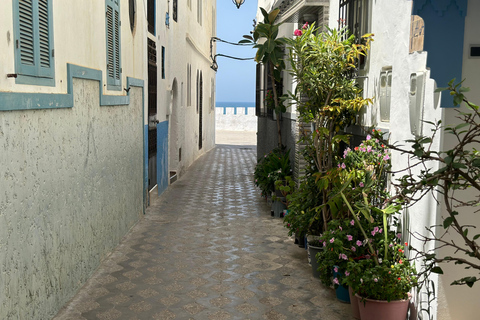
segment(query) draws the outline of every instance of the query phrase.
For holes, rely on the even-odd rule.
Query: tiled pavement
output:
[[[311,274],[311,269],[307,263],[306,250],[298,247],[282,225],[282,219],[271,218],[269,208],[253,184],[252,174],[256,158],[254,147],[228,146],[218,146],[193,164],[185,175],[176,182],[148,208],[145,217],[138,223],[80,291],[59,313],[55,319],[60,320],[99,319],[204,319],[208,320],[225,319],[352,319],[350,306],[337,301],[332,290],[323,286]]]

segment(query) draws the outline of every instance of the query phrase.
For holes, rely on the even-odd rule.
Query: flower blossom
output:
[[[301,36],[302,35],[302,31],[300,29],[296,29],[294,32],[294,35],[297,36]]]
[[[334,272],[338,273],[338,267],[335,266],[334,268]]]
[[[348,241],[352,241],[353,237],[354,236],[348,235],[347,234],[347,239]]]
[[[359,185],[359,187],[364,187],[364,183],[362,182],[360,182]]]
[[[309,24],[307,21],[302,27],[302,29],[304,29],[308,28]]]
[[[351,251],[354,252],[356,251],[356,247],[352,246]]]
[[[376,278],[372,279],[375,281],[373,282],[378,282],[378,279]]]
[[[350,275],[350,272],[349,271],[345,271],[345,275],[348,276]]]
[[[333,243],[335,239],[334,238],[333,236],[330,240],[330,243]]]
[[[333,281],[333,283],[339,285],[339,280],[336,278],[334,278]]]
[[[371,135],[367,135],[366,140],[368,140],[366,141],[371,140]]]
[[[345,163],[342,163],[341,166],[342,169],[345,169],[346,167]]]
[[[357,240],[356,243],[357,246],[361,246],[362,244],[363,243],[359,240]]]
[[[353,226],[355,223],[356,222],[352,219],[350,222],[351,225]]]
[[[386,161],[390,159],[389,155],[387,153],[383,158],[384,161]]]

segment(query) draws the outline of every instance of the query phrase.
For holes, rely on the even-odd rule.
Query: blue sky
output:
[[[240,61],[222,57],[217,57],[218,69],[216,77],[216,101],[223,102],[253,102],[255,99],[255,64],[254,60]],[[253,19],[255,18],[257,6],[257,0],[245,0],[245,3],[238,10],[231,0],[217,0],[217,38],[231,42],[237,42],[242,39],[242,36],[249,33],[253,28]],[[248,46],[235,46],[219,42],[217,42],[217,54],[224,54],[237,57],[245,58],[254,56],[255,50]]]

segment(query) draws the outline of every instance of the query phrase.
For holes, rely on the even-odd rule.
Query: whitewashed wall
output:
[[[247,114],[245,108],[239,107],[235,109],[234,107],[228,107],[224,108],[216,107],[216,130],[237,131],[242,131],[257,132],[257,119],[255,115],[255,108],[248,108]]]
[[[167,2],[158,2],[157,16],[158,25],[157,30],[158,50],[162,46],[166,46],[166,79],[159,78],[159,98],[158,121],[169,121],[169,145],[170,149],[169,162],[169,170],[175,170],[179,176],[200,156],[214,147],[215,119],[215,98],[214,94],[215,72],[211,69],[210,48],[210,38],[215,35],[216,25],[216,0],[202,0],[202,23],[197,22],[197,0],[192,0],[190,9],[185,1],[179,1],[177,22],[173,21],[171,4],[167,8]],[[196,80],[197,70],[201,70],[203,78],[203,120],[202,137],[199,137],[199,116],[196,105],[197,92],[196,87]],[[191,106],[187,106],[187,63],[191,65]],[[169,27],[166,26],[164,17],[168,9],[170,13],[170,22]],[[198,147],[199,139],[203,139],[203,146],[200,151]],[[182,159],[179,161],[179,148],[182,149]]]

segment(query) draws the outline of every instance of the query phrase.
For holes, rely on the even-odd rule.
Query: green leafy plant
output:
[[[291,169],[289,157],[290,150],[285,151],[285,148],[276,148],[258,160],[254,173],[255,184],[262,190],[262,196],[270,196],[275,190],[275,181],[280,180],[284,180],[286,176],[291,175]]]
[[[372,101],[361,97],[361,90],[357,85],[352,75],[356,67],[356,61],[368,51],[372,35],[365,35],[363,44],[355,44],[354,36],[347,37],[347,29],[338,31],[329,29],[325,33],[319,33],[315,26],[306,26],[299,32],[294,32],[297,37],[288,40],[290,54],[289,59],[291,68],[290,72],[297,84],[295,92],[290,94],[291,99],[296,102],[301,122],[314,122],[315,128],[312,137],[312,158],[315,162],[318,170],[316,177],[318,182],[317,187],[321,190],[322,198],[325,203],[332,191],[332,186],[338,178],[338,174],[334,169],[337,165],[335,160],[340,151],[340,142],[349,144],[349,137],[341,132],[345,127],[354,123],[356,115],[360,109]],[[325,205],[320,208],[324,229],[333,217],[329,207]]]
[[[260,8],[264,18],[264,22],[259,22],[255,27],[251,35],[244,35],[244,39],[238,42],[244,44],[252,44],[257,50],[255,60],[258,63],[262,63],[267,66],[268,74],[272,84],[273,90],[273,104],[266,104],[271,108],[273,108],[277,116],[276,118],[278,139],[278,146],[281,147],[282,141],[280,118],[281,113],[285,112],[286,108],[283,102],[287,96],[279,96],[277,86],[281,80],[281,74],[285,67],[285,63],[283,59],[285,46],[287,39],[283,37],[278,37],[279,29],[280,24],[275,23],[281,9],[274,9],[268,14],[264,8]]]
[[[443,274],[441,263],[452,263],[468,270],[469,275],[462,275],[458,272],[459,278],[450,284],[455,285],[465,285],[472,287],[480,278],[480,245],[478,241],[480,234],[472,232],[477,226],[463,223],[465,219],[464,213],[471,211],[477,212],[480,204],[480,153],[477,149],[480,142],[480,117],[479,106],[467,100],[464,94],[470,89],[461,87],[461,83],[454,84],[455,79],[449,82],[448,87],[436,89],[439,91],[450,91],[455,107],[463,103],[463,107],[457,110],[457,125],[443,125],[441,121],[435,122],[424,121],[432,127],[432,134],[407,141],[411,144],[411,148],[390,144],[390,149],[399,151],[409,156],[409,166],[405,169],[405,173],[395,184],[398,192],[390,201],[400,201],[408,207],[413,205],[426,195],[438,193],[441,195],[435,198],[442,203],[446,213],[440,226],[430,226],[426,228],[427,235],[414,232],[413,236],[425,244],[429,242],[435,242],[435,248],[431,250],[419,250],[412,248],[418,259],[425,259],[425,269],[422,273],[422,279],[428,282],[430,272]],[[442,132],[447,135],[451,135],[456,143],[451,149],[436,151],[433,146],[434,138]],[[422,168],[417,176],[411,173],[414,167]],[[440,254],[439,249],[450,249],[451,254]],[[457,236],[460,240],[456,241],[453,235]]]

